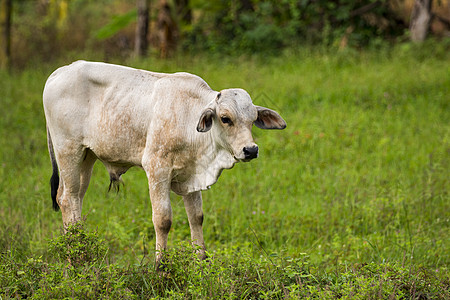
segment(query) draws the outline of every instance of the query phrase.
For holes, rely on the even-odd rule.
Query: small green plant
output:
[[[85,230],[82,221],[68,226],[64,234],[50,241],[49,246],[49,253],[63,261],[68,261],[72,266],[77,267],[90,263],[94,263],[103,260],[107,253],[107,248],[103,241],[99,239],[97,231],[90,232]]]

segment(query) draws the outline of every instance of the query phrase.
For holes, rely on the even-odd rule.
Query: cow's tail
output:
[[[48,148],[50,156],[53,171],[52,176],[50,180],[51,192],[51,196],[53,203],[53,208],[56,212],[57,211],[59,210],[59,206],[57,202],[57,193],[59,185],[59,180],[58,167],[53,147],[53,145],[49,130],[47,127],[47,132]]]

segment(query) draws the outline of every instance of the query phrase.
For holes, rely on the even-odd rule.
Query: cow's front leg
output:
[[[206,257],[202,226],[203,222],[202,197],[200,190],[199,192],[194,192],[183,197],[185,207],[188,217],[191,232],[191,236],[192,242],[200,247],[198,253],[200,259],[205,259]]]
[[[159,269],[161,261],[163,257],[163,250],[165,250],[167,246],[168,235],[172,224],[172,210],[170,200],[170,184],[168,178],[162,177],[150,172],[148,174],[150,198],[152,206],[152,219],[154,226],[156,237],[156,268]]]

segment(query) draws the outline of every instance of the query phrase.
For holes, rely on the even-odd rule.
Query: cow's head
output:
[[[278,113],[267,108],[253,105],[252,101],[249,95],[245,90],[239,89],[227,89],[221,91],[217,96],[203,111],[199,120],[197,127],[197,132],[207,132],[211,130],[215,141],[217,143],[231,153],[237,161],[249,161],[258,156],[258,146],[254,143],[251,131],[253,124],[262,129],[285,129],[286,123]]]

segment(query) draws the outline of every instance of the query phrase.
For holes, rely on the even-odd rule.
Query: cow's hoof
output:
[[[158,259],[157,258],[155,265],[155,269],[158,274],[163,275],[165,276],[163,277],[167,277],[168,274],[170,274],[169,269],[167,265],[166,260],[162,257]]]

